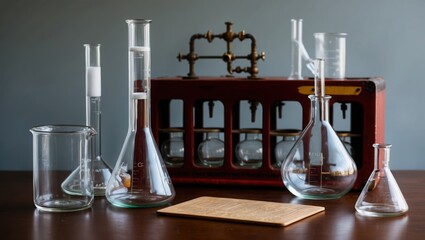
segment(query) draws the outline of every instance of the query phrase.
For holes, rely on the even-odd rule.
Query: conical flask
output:
[[[104,196],[107,182],[111,175],[112,169],[103,159],[101,155],[101,106],[101,76],[100,53],[100,44],[84,44],[85,52],[85,59],[86,65],[85,69],[86,97],[86,125],[92,127],[98,133],[92,138],[93,150],[93,156],[95,157],[92,162],[93,178],[93,186],[94,196]],[[80,192],[79,188],[77,184],[80,178],[80,170],[77,168],[66,180],[62,185],[63,190],[69,193],[76,192]]]
[[[374,169],[362,191],[355,205],[355,208],[359,214],[367,216],[380,217],[402,215],[408,211],[408,206],[398,185],[389,167],[390,153],[391,144],[373,144],[374,150]]]
[[[319,59],[315,61],[315,94],[309,96],[311,103],[311,110],[310,121],[301,134],[299,138],[295,143],[281,166],[281,173],[284,184],[291,193],[301,198],[308,199],[334,199],[339,198],[349,191],[355,182],[357,175],[357,169],[355,163],[332,127],[328,120],[328,108],[330,96],[325,95],[323,60]]]
[[[175,194],[174,189],[159,150],[152,135],[150,124],[150,41],[150,20],[127,20],[129,33],[129,129],[120,154],[107,186],[106,192],[106,196],[109,202],[118,207],[150,207],[162,205],[168,203],[174,198]]]

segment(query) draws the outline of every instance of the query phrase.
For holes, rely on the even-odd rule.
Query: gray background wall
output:
[[[97,1],[77,0],[73,1],[47,0],[32,1],[26,0],[0,0],[0,131],[0,170],[32,169],[32,139],[28,129],[34,125],[50,123],[84,123],[84,43],[102,43],[102,139],[104,159],[114,165],[122,145],[127,129],[127,27],[124,19],[135,18],[153,19],[151,28],[152,72],[153,77],[183,75],[187,74],[187,63],[180,63],[175,59],[178,51],[187,52],[189,37],[195,33],[203,33],[210,29],[216,34],[225,31],[224,21],[233,21],[235,31],[245,30],[256,36],[259,50],[267,52],[267,60],[259,64],[261,76],[287,76],[290,71],[290,18],[304,18],[304,42],[311,55],[314,49],[313,32],[347,32],[347,76],[355,77],[372,76],[384,76],[387,85],[386,142],[393,144],[391,165],[393,169],[425,169],[423,141],[425,112],[421,109],[425,81],[421,79],[423,64],[425,33],[423,29],[425,1],[419,0],[320,0],[263,0],[130,0],[121,1],[107,0]],[[203,75],[224,75],[224,65],[216,60],[198,64],[197,72]],[[199,52],[208,52],[208,46],[199,45]],[[219,50],[212,53],[222,53],[224,48],[220,46]]]

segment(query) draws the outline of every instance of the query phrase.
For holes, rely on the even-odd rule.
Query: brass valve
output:
[[[232,75],[234,73],[240,73],[244,72],[249,73],[251,78],[256,78],[259,72],[257,65],[257,60],[265,60],[265,52],[257,53],[256,41],[253,35],[243,31],[236,33],[232,31],[232,22],[225,22],[226,26],[226,32],[219,34],[214,34],[209,30],[206,34],[195,34],[191,36],[189,46],[190,44],[190,52],[185,55],[181,53],[178,54],[177,58],[179,61],[186,60],[189,62],[189,69],[188,78],[197,78],[195,73],[194,66],[195,62],[199,59],[221,59],[227,63],[227,70],[228,74]],[[213,38],[217,38],[225,40],[227,44],[227,51],[220,56],[206,56],[198,55],[195,51],[195,39],[206,39],[210,43],[215,39]],[[231,44],[236,38],[242,41],[246,39],[251,39],[251,53],[245,56],[236,56],[231,50],[232,45]],[[233,69],[232,62],[237,59],[246,59],[250,61],[251,65],[250,67],[242,67],[238,66]]]

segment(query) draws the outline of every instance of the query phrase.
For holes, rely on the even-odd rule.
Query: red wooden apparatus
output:
[[[152,79],[152,94],[151,98],[152,128],[153,134],[159,146],[169,138],[169,133],[165,129],[170,129],[170,101],[175,100],[183,100],[183,125],[181,129],[184,134],[184,164],[180,167],[169,167],[168,171],[174,183],[232,184],[239,185],[283,186],[279,168],[275,164],[274,148],[277,141],[276,130],[276,107],[283,101],[294,101],[299,102],[302,108],[302,126],[305,127],[310,118],[310,102],[308,95],[313,94],[313,80],[291,80],[281,77],[247,78],[223,77],[202,77],[195,79],[185,79],[178,77]],[[374,167],[373,143],[384,141],[385,113],[385,84],[383,78],[348,78],[343,80],[326,79],[326,94],[332,96],[330,103],[330,116],[332,116],[332,105],[337,102],[350,104],[350,127],[349,134],[356,137],[351,137],[351,145],[354,150],[353,156],[358,168],[358,176],[354,189],[362,189]],[[235,164],[235,156],[234,149],[240,138],[240,114],[239,104],[241,100],[249,100],[259,102],[262,107],[262,130],[263,158],[261,167],[254,169],[241,168]],[[197,148],[202,140],[202,125],[203,101],[219,100],[224,106],[224,131],[225,158],[223,166],[214,168],[205,167],[197,164],[198,160]]]

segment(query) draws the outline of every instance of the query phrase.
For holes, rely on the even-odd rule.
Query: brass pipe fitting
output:
[[[189,53],[185,55],[181,53],[178,54],[177,58],[179,61],[186,60],[189,62],[189,72],[187,78],[197,78],[194,67],[195,63],[198,59],[220,59],[227,63],[227,71],[231,76],[234,72],[239,73],[245,72],[249,73],[251,78],[256,78],[259,72],[257,64],[258,60],[265,60],[265,53],[261,52],[259,55],[257,52],[256,40],[252,34],[246,33],[242,31],[238,33],[233,32],[232,27],[233,24],[230,22],[225,22],[226,26],[226,32],[219,34],[213,34],[210,30],[205,34],[195,34],[191,36],[189,44]],[[226,41],[227,51],[220,56],[199,56],[195,51],[195,40],[200,39],[206,39],[210,43],[216,38],[222,39]],[[241,41],[247,39],[251,40],[251,53],[245,56],[237,56],[231,51],[232,47],[232,41],[237,38]],[[246,59],[250,61],[251,67],[239,67],[233,68],[232,64],[235,59]]]

